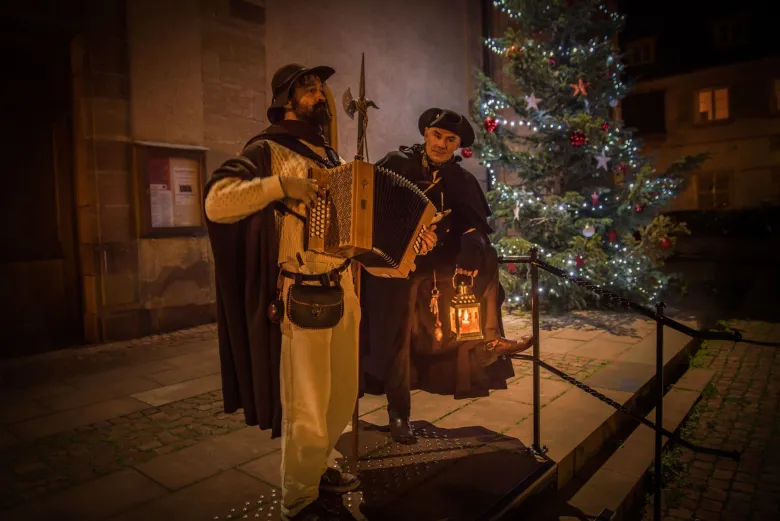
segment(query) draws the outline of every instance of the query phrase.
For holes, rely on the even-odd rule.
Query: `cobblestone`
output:
[[[680,460],[683,469],[665,489],[665,509],[663,518],[678,521],[729,521],[738,519],[748,521],[776,521],[780,516],[780,421],[780,352],[777,348],[724,342],[706,342],[692,364],[717,371],[712,380],[712,392],[706,392],[682,430],[683,437],[705,446],[741,451],[741,458],[739,462],[720,457],[698,454],[682,449]],[[780,325],[757,322],[741,322],[732,324],[747,338],[777,342],[780,338]],[[653,520],[651,503],[644,511],[643,521]],[[668,499],[674,496],[681,497],[673,504],[666,504]]]
[[[170,453],[192,445],[203,439],[231,432],[245,426],[242,413],[224,414],[220,390],[159,407],[148,408],[142,411],[37,440],[28,444],[18,445],[0,452],[0,510],[19,503],[149,460],[158,455]]]

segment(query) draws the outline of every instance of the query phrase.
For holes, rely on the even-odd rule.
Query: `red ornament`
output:
[[[556,59],[551,57],[548,61],[550,65],[555,65],[556,63]]]
[[[461,153],[462,157],[467,158],[467,159],[471,157],[472,157],[473,153],[472,149],[468,147],[461,149]]]
[[[644,210],[644,206],[640,205],[641,204],[636,204],[635,207],[636,212],[642,212]]]
[[[615,231],[616,230],[609,230],[608,235],[608,239],[610,243],[614,243],[616,241],[617,235]]]
[[[668,249],[672,247],[672,243],[669,238],[664,238],[659,241],[659,246],[664,249]]]
[[[622,173],[625,172],[626,168],[624,164],[623,163],[619,163],[617,166],[617,170]]]
[[[599,195],[597,192],[593,192],[591,195],[593,207],[599,204]]]
[[[604,132],[608,131],[610,127],[608,122],[605,122],[601,127]]]
[[[584,265],[584,260],[582,256],[578,255],[575,260],[577,268],[578,267],[583,267]]]
[[[487,132],[491,132],[491,133],[495,131],[498,125],[498,123],[496,119],[491,117],[486,117],[483,124],[484,128]]]
[[[574,131],[570,136],[570,141],[573,147],[579,147],[583,146],[587,142],[587,138],[584,132],[580,131]]]
[[[508,263],[507,265],[507,269],[510,274],[514,274],[518,271],[515,263]]]

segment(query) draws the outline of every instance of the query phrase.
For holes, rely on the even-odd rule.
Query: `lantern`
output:
[[[455,334],[455,341],[470,340],[483,340],[483,335],[481,325],[481,307],[479,302],[472,291],[474,277],[472,275],[470,285],[462,282],[456,286],[455,281],[456,275],[453,278],[453,287],[456,287],[457,292],[451,303],[450,310],[450,331]]]

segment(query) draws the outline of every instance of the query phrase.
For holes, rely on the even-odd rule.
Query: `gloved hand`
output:
[[[305,178],[301,178],[284,176],[280,176],[280,181],[285,197],[300,201],[309,206],[314,206],[318,195],[324,196],[324,189],[319,188],[316,180]]]
[[[456,265],[460,273],[466,275],[472,275],[476,276],[478,269],[483,263],[486,244],[484,239],[477,231],[464,234],[461,238],[461,249],[456,259]]]

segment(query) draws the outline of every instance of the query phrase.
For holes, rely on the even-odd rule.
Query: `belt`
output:
[[[323,283],[323,285],[330,285],[329,282],[336,282],[340,274],[345,271],[350,264],[350,259],[347,259],[344,264],[327,272],[316,274],[305,274],[293,272],[282,269],[280,269],[280,276],[296,280],[297,284],[304,281],[319,281]]]

